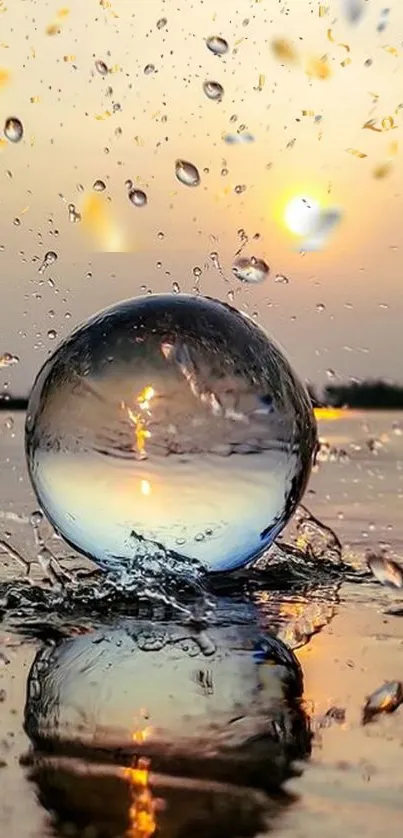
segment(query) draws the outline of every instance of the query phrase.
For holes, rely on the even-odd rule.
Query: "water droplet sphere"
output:
[[[309,475],[317,433],[308,395],[279,348],[256,323],[228,305],[211,299],[178,294],[142,296],[119,304],[96,315],[61,344],[40,370],[31,394],[26,421],[26,449],[29,472],[39,503],[56,530],[72,545],[107,570],[133,567],[149,541],[178,557],[198,560],[208,571],[230,571],[261,555],[286,523],[300,499]]]

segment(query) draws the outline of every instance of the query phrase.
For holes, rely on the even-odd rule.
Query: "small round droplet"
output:
[[[265,280],[269,274],[269,267],[264,260],[255,258],[256,257],[241,257],[236,260],[233,267],[233,274],[241,281],[249,283],[259,283]]]
[[[172,289],[173,293],[178,294],[180,293],[180,287],[178,282],[173,282],[172,287]]]
[[[275,279],[275,283],[280,284],[288,285],[290,281],[288,277],[282,274],[276,274]]]
[[[145,75],[150,75],[154,73],[155,71],[155,66],[152,64],[148,64],[144,67],[144,71],[143,71]]]
[[[164,28],[167,24],[167,18],[163,17],[158,20],[156,25],[159,30]]]
[[[182,184],[193,187],[200,184],[200,176],[198,170],[192,163],[182,160],[177,160],[175,164],[175,173],[177,178]]]
[[[147,196],[145,192],[139,189],[131,189],[128,195],[129,199],[134,206],[138,207],[142,207],[146,206],[148,201]]]
[[[224,90],[223,86],[219,83],[214,81],[205,81],[203,85],[203,90],[206,96],[211,100],[218,102],[222,100],[224,94]]]
[[[109,72],[107,64],[102,60],[96,60],[95,63],[95,67],[98,73],[102,76],[106,76]]]
[[[199,266],[195,266],[193,269],[193,276],[197,279],[199,279],[202,274],[202,270]]]
[[[40,510],[36,510],[31,514],[30,519],[30,521],[31,525],[35,528],[39,527],[42,522],[44,518],[43,512]]]
[[[325,304],[321,303],[317,303],[319,304],[316,304],[316,309],[318,312],[322,312],[326,310],[326,308]]]
[[[227,53],[229,48],[227,41],[221,37],[217,36],[212,36],[207,39],[206,43],[207,47],[213,54],[221,56]]]
[[[98,192],[102,192],[106,190],[106,185],[104,181],[100,179],[98,179],[94,181],[93,186],[94,191]]]
[[[17,117],[9,117],[6,121],[4,127],[4,133],[6,137],[10,142],[17,143],[23,138],[24,131],[22,123]]]
[[[47,331],[47,336],[49,340],[53,340],[56,339],[57,335],[57,334],[56,330],[52,329],[51,329]]]
[[[236,185],[234,190],[236,194],[241,194],[246,191],[246,187],[247,188],[245,184],[239,184],[241,185]]]

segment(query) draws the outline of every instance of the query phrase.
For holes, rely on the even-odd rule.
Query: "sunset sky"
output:
[[[342,378],[384,376],[403,381],[402,275],[403,183],[403,3],[389,0],[389,15],[381,19],[384,0],[363,0],[363,17],[353,25],[344,15],[348,0],[289,0],[289,4],[272,0],[165,0],[72,0],[68,3],[21,0],[0,0],[0,100],[2,127],[9,116],[19,117],[25,130],[21,142],[0,142],[0,197],[2,310],[0,318],[0,352],[17,354],[21,362],[0,372],[12,392],[25,392],[49,351],[77,324],[107,304],[148,291],[170,291],[176,282],[184,293],[194,288],[193,267],[202,267],[201,292],[231,301],[254,316],[283,346],[301,376],[322,384]],[[283,216],[289,200],[303,196],[342,213],[341,221],[320,251],[301,254],[299,241],[287,228]],[[266,260],[272,272],[260,285],[244,285],[231,274],[241,227],[250,239],[242,254]],[[176,158],[192,162],[199,170],[201,184],[189,188],[175,178]],[[148,195],[147,207],[135,207],[128,198],[127,179]],[[218,82],[225,88],[222,102],[211,101],[202,90],[205,80]],[[206,39],[215,35],[228,41],[229,52],[217,57],[206,47]],[[222,137],[239,132],[251,134],[255,141],[228,145]],[[46,251],[55,251],[59,259],[40,274],[38,270]],[[67,204],[74,204],[82,220],[71,224]],[[92,190],[96,178],[106,182],[105,193]],[[103,61],[109,69],[105,76],[97,72],[95,61]],[[217,251],[222,274],[209,256]],[[288,277],[289,283],[274,282],[276,274]],[[387,27],[379,33],[378,24],[385,19]]]

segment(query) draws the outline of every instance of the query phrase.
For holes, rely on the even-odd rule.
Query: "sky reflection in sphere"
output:
[[[228,305],[205,298],[182,295],[155,295],[126,301],[95,316],[62,343],[40,371],[31,395],[26,422],[26,448],[29,472],[37,497],[49,520],[70,544],[106,569],[120,569],[132,565],[148,540],[179,556],[199,560],[208,571],[233,570],[262,554],[285,524],[302,495],[310,470],[316,434],[309,398],[280,350],[255,323]]]

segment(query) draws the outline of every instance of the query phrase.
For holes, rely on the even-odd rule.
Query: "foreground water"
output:
[[[239,578],[231,591],[218,587],[211,595],[212,608],[207,620],[175,611],[168,602],[146,603],[133,598],[117,606],[112,593],[104,601],[78,596],[73,583],[62,577],[68,596],[58,585],[59,563],[52,568],[51,554],[63,559],[62,566],[72,577],[84,564],[46,530],[38,547],[30,517],[35,506],[26,477],[22,454],[22,417],[2,415],[0,502],[2,533],[0,660],[0,828],[12,838],[36,838],[53,835],[104,836],[233,836],[272,833],[279,836],[335,836],[340,834],[401,835],[403,711],[376,717],[370,725],[362,726],[364,699],[385,681],[403,678],[400,590],[386,588],[362,573],[364,550],[384,548],[396,560],[403,554],[400,521],[403,498],[403,416],[388,414],[359,414],[321,423],[322,451],[305,500],[314,517],[330,528],[329,532],[305,514],[284,538],[294,544],[294,552],[277,551],[268,570],[264,567],[251,579]],[[36,559],[29,572],[34,585],[25,580],[26,569],[21,561]],[[344,565],[340,565],[334,530],[342,541]],[[296,658],[280,641],[295,650]]]

